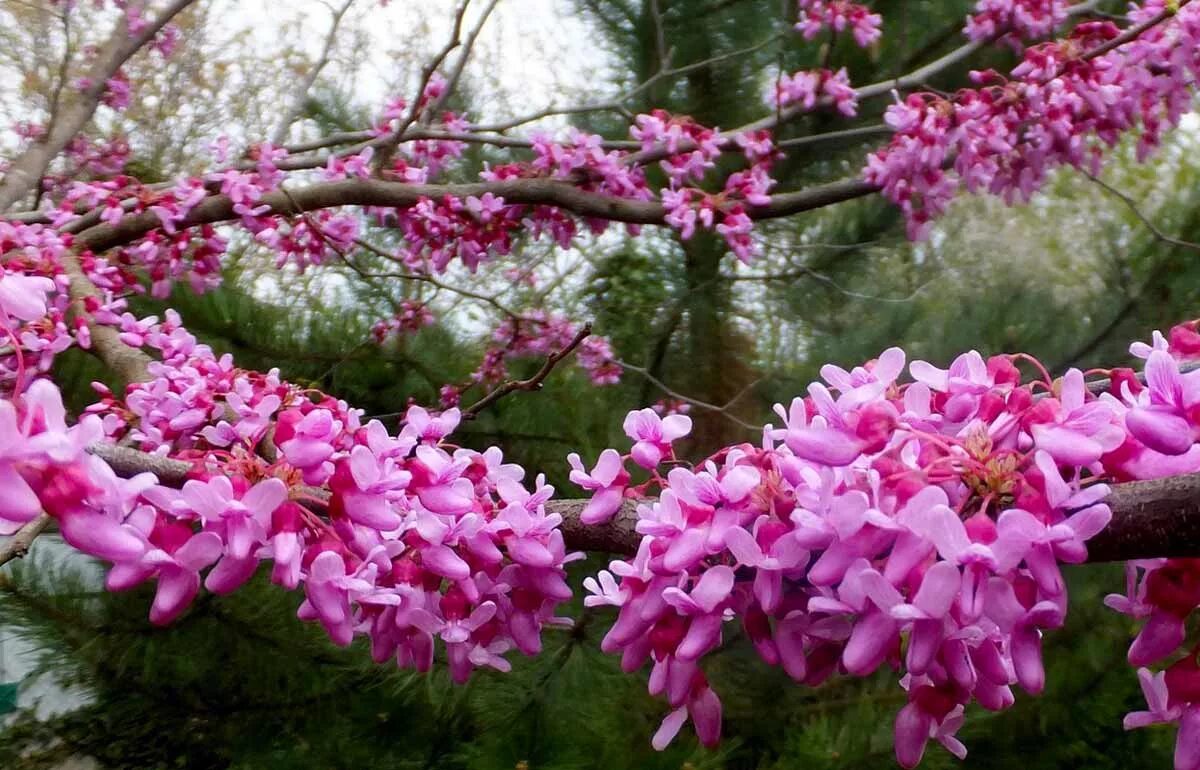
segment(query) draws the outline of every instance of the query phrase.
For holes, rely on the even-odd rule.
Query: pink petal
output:
[[[785,443],[799,458],[834,467],[843,467],[849,465],[861,454],[862,444],[858,440],[839,430],[828,428],[801,428],[788,430],[785,435]]]
[[[698,739],[705,746],[711,748],[719,742],[722,718],[722,706],[715,692],[710,688],[706,688],[703,692],[689,703],[688,707]]]
[[[123,526],[114,519],[102,514],[77,511],[60,518],[59,523],[63,539],[84,553],[114,562],[134,561],[141,557],[147,548],[145,542],[130,529]]]
[[[1030,626],[1019,626],[1013,631],[1011,647],[1012,659],[1018,683],[1029,693],[1033,695],[1040,694],[1044,688],[1045,676],[1041,650],[1041,635],[1037,628]]]
[[[732,503],[738,502],[746,498],[760,482],[760,474],[757,469],[746,466],[737,466],[726,473],[720,484],[725,499]]]
[[[398,528],[403,520],[393,509],[386,497],[381,494],[361,493],[346,493],[343,498],[345,511],[348,517],[357,523],[382,532],[389,532]]]
[[[910,703],[901,709],[896,718],[894,730],[894,745],[897,761],[903,767],[910,770],[920,762],[929,737],[932,719],[920,710],[916,703]]]
[[[623,430],[630,439],[636,442],[648,440],[653,441],[659,440],[662,436],[661,431],[661,418],[651,409],[645,408],[643,409],[629,412],[623,422]]]
[[[701,615],[693,618],[688,631],[677,647],[675,653],[679,661],[694,661],[713,649],[720,643],[722,623],[721,615]]]
[[[1174,757],[1174,764],[1175,770],[1197,770],[1200,766],[1200,707],[1190,706],[1185,711],[1180,721],[1180,726],[1176,741]]]
[[[170,623],[182,613],[194,598],[199,589],[200,581],[196,573],[177,569],[166,570],[160,575],[150,613],[150,621],[158,626]]]
[[[692,428],[692,421],[690,417],[680,414],[672,414],[662,419],[661,437],[663,441],[670,443],[689,434]]]
[[[1189,422],[1172,412],[1151,407],[1140,407],[1130,410],[1125,416],[1125,424],[1130,433],[1139,441],[1152,450],[1170,456],[1175,456],[1187,453],[1193,445],[1192,429]]]
[[[756,567],[762,564],[765,556],[761,548],[752,534],[741,527],[732,527],[725,534],[725,545],[739,564],[752,567]]]
[[[735,579],[734,571],[729,566],[719,565],[706,570],[691,592],[691,598],[706,612],[712,612],[716,606],[725,600],[731,593]]]
[[[514,561],[532,567],[548,567],[555,564],[555,557],[543,544],[531,538],[515,537],[510,537],[505,540],[506,548]]]
[[[678,708],[665,717],[652,739],[652,745],[655,750],[662,751],[673,741],[687,719],[688,713],[686,708]]]
[[[612,484],[623,469],[623,462],[619,453],[613,449],[605,449],[600,455],[591,476],[597,482],[606,487]]]
[[[455,580],[464,580],[470,577],[470,566],[446,545],[428,545],[420,549],[423,564],[434,573]]]
[[[943,561],[933,564],[925,575],[912,603],[932,618],[942,618],[948,613],[959,592],[961,581],[961,574],[958,568],[948,562]]]
[[[13,467],[7,464],[0,464],[0,490],[4,490],[0,497],[0,518],[23,525],[37,516],[41,509],[40,501],[32,489],[16,471]]]
[[[1179,648],[1184,641],[1185,633],[1184,623],[1175,615],[1162,611],[1155,611],[1135,639],[1128,652],[1128,662],[1134,666],[1150,665],[1166,657]]]
[[[176,561],[183,567],[194,572],[207,567],[216,561],[221,555],[223,551],[223,543],[219,536],[212,532],[202,532],[193,536],[173,554]]]
[[[898,636],[898,625],[891,617],[881,612],[873,611],[860,616],[853,629],[842,655],[842,662],[848,672],[857,676],[864,676],[875,670],[884,660]]]
[[[605,488],[597,491],[584,508],[581,514],[581,521],[587,525],[602,524],[611,519],[620,509],[623,498],[623,490],[619,488]]]
[[[699,529],[688,529],[680,534],[669,547],[663,558],[663,565],[667,570],[676,571],[687,569],[704,557],[705,551],[706,536],[704,531]]]
[[[247,491],[242,500],[243,505],[261,520],[267,520],[277,507],[287,499],[287,488],[284,482],[277,478],[271,478],[260,482]]]
[[[859,579],[863,590],[867,597],[881,610],[886,611],[898,605],[903,603],[903,597],[896,588],[874,569],[867,569],[862,572]]]
[[[253,575],[259,563],[258,559],[253,557],[235,558],[226,554],[207,575],[205,581],[205,587],[214,594],[225,595],[231,593],[246,583]]]
[[[457,485],[424,486],[416,491],[422,504],[432,512],[443,514],[460,514],[469,511],[473,505],[473,498]]]
[[[656,444],[648,442],[638,442],[631,448],[631,457],[640,467],[650,470],[656,468],[662,460],[663,456],[663,452]]]
[[[1059,426],[1033,425],[1032,432],[1036,445],[1047,452],[1057,461],[1065,465],[1078,466],[1087,466],[1099,460],[1103,453],[1103,447],[1096,441],[1080,433]]]
[[[945,505],[936,505],[927,507],[915,505],[911,502],[898,516],[898,521],[912,532],[933,543],[942,558],[955,563],[959,556],[969,548],[971,544],[964,525],[955,512]]]

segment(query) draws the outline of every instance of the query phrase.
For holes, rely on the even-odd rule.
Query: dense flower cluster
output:
[[[969,702],[997,711],[1013,705],[1012,685],[1036,695],[1044,686],[1040,635],[1063,624],[1068,599],[1058,564],[1084,561],[1087,541],[1110,520],[1103,478],[1143,478],[1200,469],[1199,429],[1177,430],[1196,390],[1174,369],[1177,353],[1161,343],[1149,353],[1147,389],[1135,394],[1130,378],[1117,373],[1113,393],[1091,394],[1077,369],[1054,381],[1033,361],[1038,377],[1025,383],[1017,365],[1027,357],[962,354],[946,371],[919,360],[907,367],[913,381],[901,385],[906,355],[896,347],[852,372],[828,365],[804,397],[777,409],[783,427],[765,426],[761,445],[728,446],[694,468],[679,462],[672,445],[689,431],[689,418],[646,410],[629,414],[624,429],[635,443],[627,456],[609,448],[590,472],[572,455],[572,481],[593,494],[582,520],[598,524],[613,516],[625,498],[659,494],[638,506],[639,552],[587,581],[588,605],[614,605],[620,612],[602,647],[620,654],[628,672],[651,661],[650,691],[666,697],[672,709],[653,741],[662,749],[689,718],[703,743],[719,738],[720,705],[699,664],[721,643],[726,623],[738,619],[763,659],[810,687],[838,672],[864,677],[886,663],[899,668],[908,700],[895,721],[896,757],[905,768],[917,765],[930,738],[961,758],[966,750],[954,736]],[[1182,618],[1200,603],[1199,581],[1166,562],[1143,566],[1151,575],[1125,605],[1152,618],[1130,655],[1136,665],[1171,654],[1183,640]],[[1183,326],[1171,336],[1191,342],[1200,337]],[[648,477],[635,485],[629,459]],[[1155,720],[1179,719],[1181,708]]]
[[[1001,196],[1007,201],[1026,200],[1043,185],[1050,170],[1064,165],[1097,171],[1105,147],[1113,147],[1126,133],[1137,130],[1139,154],[1144,156],[1159,145],[1165,131],[1175,125],[1192,104],[1192,90],[1200,77],[1200,6],[1191,3],[1178,9],[1170,19],[1111,49],[1107,46],[1119,38],[1123,31],[1110,21],[1079,23],[1066,39],[1034,46],[1025,52],[1023,62],[1005,80],[993,72],[975,73],[980,88],[963,90],[950,98],[928,93],[913,94],[889,108],[885,120],[896,133],[889,146],[871,155],[863,175],[904,210],[911,239],[923,238],[959,188]],[[1164,1],[1152,0],[1134,8],[1130,18],[1137,24],[1168,13]]]
[[[237,589],[266,561],[274,583],[306,592],[299,617],[320,622],[334,642],[347,645],[357,633],[370,637],[374,658],[428,671],[437,638],[445,645],[452,677],[463,682],[477,666],[508,670],[503,654],[513,648],[535,655],[543,625],[570,623],[553,615],[556,606],[570,597],[563,566],[575,556],[566,552],[557,515],[544,511],[553,490],[539,477],[528,491],[521,467],[504,463],[499,448],[478,453],[445,442],[460,420],[456,409],[437,416],[412,406],[398,435],[390,435],[378,421],[362,425],[359,412],[331,398],[310,394],[279,380],[277,373],[259,374],[234,368],[228,356],[218,357],[180,326],[178,316],[169,312],[165,321],[126,319],[122,340],[159,351],[162,359],[151,364],[152,382],[131,385],[123,402],[109,393],[70,429],[56,388],[44,379],[35,380],[12,400],[0,400],[0,474],[9,493],[0,508],[4,531],[10,534],[44,509],[58,520],[65,539],[81,551],[113,563],[106,582],[113,591],[156,580],[151,620],[168,623],[186,609],[202,585],[218,595]],[[87,449],[97,443],[121,440],[157,454],[189,461],[193,466],[180,490],[159,486],[151,473],[123,481]],[[0,317],[6,325],[45,312],[45,293],[54,287],[50,279],[7,277],[0,284]],[[278,447],[275,460],[264,457],[266,442]]]
[[[857,95],[850,83],[847,70],[843,68],[835,72],[824,70],[801,71],[788,75],[781,76],[776,84],[774,103],[781,107],[797,105],[807,111],[815,108],[823,98],[832,103],[840,113],[848,117],[854,117],[857,112]]]

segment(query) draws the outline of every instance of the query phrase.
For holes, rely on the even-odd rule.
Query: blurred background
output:
[[[500,445],[509,459],[548,476],[563,497],[581,494],[566,480],[565,454],[577,450],[589,464],[605,446],[625,447],[620,422],[629,409],[686,399],[697,428],[687,453],[697,459],[725,443],[755,439],[773,404],[802,393],[824,362],[855,366],[892,345],[942,365],[964,350],[1032,352],[1053,372],[1128,363],[1128,342],[1200,314],[1200,186],[1199,123],[1190,115],[1168,145],[1144,165],[1122,146],[1100,180],[1063,172],[1028,206],[964,196],[924,244],[908,243],[898,211],[875,197],[756,226],[764,257],[745,267],[702,233],[684,243],[665,229],[582,237],[567,251],[542,243],[519,244],[512,258],[444,279],[513,306],[593,321],[626,367],[620,384],[597,389],[576,368],[558,368],[542,392],[506,398],[457,434],[466,446]],[[804,688],[758,661],[749,643],[732,627],[708,671],[725,704],[725,739],[718,751],[701,750],[687,731],[663,754],[649,746],[666,706],[646,696],[644,675],[627,676],[598,647],[613,614],[572,606],[573,631],[549,631],[546,653],[454,688],[441,670],[425,677],[372,664],[365,649],[340,650],[293,617],[300,598],[258,582],[228,598],[203,597],[174,627],[156,630],[146,620],[150,593],[108,594],[100,590],[98,567],[46,541],[0,574],[0,768],[409,768],[482,770],[892,768],[891,721],[905,696],[889,675]],[[734,127],[767,113],[764,99],[778,74],[833,61],[860,84],[900,75],[961,45],[966,0],[874,0],[885,21],[883,41],[864,52],[847,40],[805,42],[791,29],[796,3],[785,0],[501,0],[450,107],[478,121],[502,121],[546,108],[617,101],[621,107],[546,118],[515,132],[579,128],[626,139],[629,113],[660,107],[712,126]],[[336,3],[203,2],[184,16],[182,49],[165,64],[137,58],[128,69],[135,96],[128,111],[98,116],[92,135],[127,139],[138,176],[152,182],[205,167],[208,143],[224,132],[237,144],[271,135],[302,74],[322,66],[285,135],[294,141],[368,125],[389,97],[414,92],[421,67],[446,40],[454,2],[350,3],[322,57]],[[234,243],[222,288],[198,297],[181,290],[164,302],[137,301],[138,311],[179,310],[189,329],[248,369],[279,368],[284,378],[335,394],[392,426],[409,402],[436,405],[441,384],[467,380],[501,316],[495,307],[419,281],[365,278],[338,265],[282,274],[254,244]],[[1143,704],[1133,670],[1124,661],[1132,623],[1101,606],[1103,595],[1124,585],[1120,566],[1073,568],[1069,625],[1047,638],[1047,693],[1000,715],[967,711],[968,768],[1168,768],[1173,737],[1170,731],[1121,731],[1121,716]],[[64,47],[86,44],[88,8],[0,0],[0,121],[33,120],[47,111]],[[865,129],[840,141],[793,145],[775,174],[783,191],[856,174],[878,142],[884,99],[864,104],[855,121],[823,113],[793,121],[777,137],[786,140],[844,128]],[[407,299],[427,303],[437,321],[419,332],[375,343],[369,329]],[[81,409],[105,372],[83,355],[63,355],[57,375]],[[446,173],[464,181],[508,155],[477,145]],[[965,83],[966,66],[937,76],[930,89]],[[1010,67],[1012,54],[998,49],[970,65]],[[938,747],[930,747],[923,768],[959,765]],[[596,553],[578,567],[573,585],[608,561]],[[1123,11],[1122,2],[1101,3],[1101,12]],[[367,233],[386,248],[388,232]],[[80,15],[64,31],[62,13]]]

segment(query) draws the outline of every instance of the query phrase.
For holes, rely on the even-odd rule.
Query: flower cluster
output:
[[[718,232],[739,260],[750,263],[757,254],[759,249],[750,236],[753,223],[747,211],[747,205],[763,205],[769,201],[769,192],[775,183],[768,172],[779,156],[768,131],[761,130],[724,137],[716,130],[702,126],[689,119],[675,118],[658,109],[651,114],[637,116],[631,135],[643,143],[644,152],[660,146],[673,154],[659,163],[670,179],[670,186],[661,191],[661,198],[666,211],[665,222],[679,231],[684,240],[693,237],[697,225]],[[722,192],[715,195],[689,184],[698,184],[704,179],[722,152],[723,142],[731,140],[740,148],[749,164],[748,169],[730,174],[726,179]]]
[[[979,0],[967,22],[964,32],[972,41],[987,41],[1001,36],[1018,46],[1022,40],[1034,40],[1047,37],[1066,20],[1068,4],[1065,0]]]
[[[382,343],[389,337],[393,335],[401,335],[414,333],[425,327],[433,324],[435,320],[432,311],[426,303],[410,300],[403,300],[400,304],[396,314],[390,318],[382,320],[373,325],[371,331],[372,338],[377,342]]]
[[[544,357],[567,348],[580,332],[580,326],[564,316],[543,311],[535,311],[517,318],[506,318],[491,336],[493,344],[485,355],[484,364],[471,376],[478,382],[497,382],[508,376],[504,361],[524,357]],[[619,381],[621,372],[608,339],[597,335],[588,335],[579,344],[575,360],[594,385],[611,385]]]
[[[88,453],[88,448],[104,436],[98,418],[88,416],[68,428],[65,409],[57,387],[45,379],[36,379],[14,400],[0,399],[0,481],[5,491],[0,507],[0,534],[12,534],[44,512],[57,519],[64,541],[87,553],[111,560],[130,558],[141,548],[133,527],[125,523],[133,516],[138,495],[156,483],[152,474],[144,473],[127,480],[118,478],[107,464]]]
[[[840,33],[849,29],[858,45],[865,48],[876,42],[882,35],[882,18],[880,14],[874,13],[865,5],[847,0],[799,0],[798,11],[800,20],[796,25],[796,29],[801,32],[806,40],[814,40],[823,29],[831,29]]]
[[[863,176],[903,209],[911,238],[922,239],[959,188],[1001,196],[1007,201],[1026,200],[1043,185],[1049,171],[1064,165],[1097,171],[1103,148],[1114,146],[1125,133],[1138,129],[1138,152],[1143,157],[1160,144],[1163,134],[1190,108],[1192,90],[1200,77],[1200,6],[1189,4],[1180,8],[1170,19],[1113,48],[1108,45],[1122,34],[1112,21],[1080,23],[1066,39],[1030,47],[1008,81],[993,72],[975,73],[980,88],[962,90],[951,98],[925,93],[913,94],[888,109],[885,120],[896,133],[888,147],[871,154]],[[1134,8],[1130,19],[1140,23],[1164,14],[1165,4],[1155,0]]]
[[[833,104],[840,113],[848,117],[854,117],[857,112],[857,95],[850,83],[847,70],[843,68],[835,72],[826,69],[797,72],[780,76],[775,86],[774,103],[781,108],[797,105],[806,111],[813,110],[823,98]]]
[[[631,413],[624,426],[634,444],[628,456],[606,449],[590,472],[572,455],[572,481],[594,495],[582,515],[585,523],[601,523],[615,514],[624,499],[658,495],[638,505],[636,528],[643,538],[636,554],[587,581],[588,604],[618,607],[618,618],[601,644],[630,672],[651,661],[650,691],[666,697],[672,709],[653,741],[661,749],[690,718],[704,744],[719,737],[720,703],[700,668],[704,657],[721,643],[726,623],[739,620],[761,657],[810,687],[839,672],[865,677],[886,663],[902,668],[900,683],[909,696],[895,723],[896,756],[904,767],[917,765],[930,738],[960,757],[966,750],[954,736],[969,702],[997,711],[1013,705],[1013,685],[1037,695],[1045,685],[1040,636],[1064,623],[1068,596],[1058,565],[1086,560],[1086,542],[1109,522],[1104,477],[1200,469],[1190,429],[1174,445],[1163,446],[1161,421],[1183,419],[1189,388],[1162,359],[1171,359],[1164,341],[1150,353],[1149,388],[1136,395],[1118,372],[1116,393],[1094,395],[1077,369],[1054,381],[1033,361],[1036,378],[1024,383],[1018,365],[1028,357],[961,355],[946,371],[919,360],[906,367],[913,381],[901,385],[906,355],[896,347],[852,372],[828,365],[805,397],[777,410],[783,427],[765,426],[761,445],[730,445],[693,468],[679,462],[671,445],[691,427],[684,415],[661,417],[652,410]],[[1156,595],[1173,604],[1156,611],[1135,650],[1153,644],[1155,655],[1130,655],[1142,664],[1173,651],[1184,638],[1180,618],[1200,603],[1200,592],[1164,575]],[[1150,606],[1145,588],[1127,602],[1138,611]],[[1171,338],[1192,342],[1200,336],[1177,330]]]
[[[576,556],[566,551],[557,515],[544,510],[553,490],[539,476],[529,491],[521,468],[504,462],[499,448],[479,453],[446,443],[460,419],[456,409],[437,416],[412,406],[396,436],[377,422],[362,424],[359,412],[327,396],[309,393],[280,380],[277,374],[244,371],[196,340],[169,310],[164,321],[123,316],[119,323],[123,343],[156,350],[162,359],[150,364],[151,381],[130,385],[122,401],[100,386],[103,398],[69,429],[57,389],[44,379],[18,388],[14,400],[0,400],[0,475],[10,493],[0,507],[3,532],[11,533],[44,510],[56,518],[66,540],[81,551],[114,564],[105,581],[110,590],[123,590],[152,579],[156,586],[151,621],[166,624],[184,612],[202,586],[219,595],[238,589],[266,562],[272,581],[288,589],[303,588],[306,599],[298,615],[321,624],[334,642],[347,645],[356,634],[369,637],[374,658],[425,671],[431,667],[436,639],[444,643],[452,677],[463,682],[477,666],[508,670],[505,652],[538,653],[543,626],[570,622],[555,616],[555,607],[571,597],[563,565]],[[124,481],[88,449],[120,440],[191,467],[180,490],[159,485],[149,473]],[[46,294],[57,287],[50,278],[7,275],[0,279],[0,324],[7,329],[46,312]]]

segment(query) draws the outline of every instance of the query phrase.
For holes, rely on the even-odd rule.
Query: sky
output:
[[[607,55],[592,43],[587,21],[575,12],[572,0],[499,0],[477,41],[467,70],[468,81],[487,84],[488,92],[478,95],[480,112],[473,119],[488,122],[538,110],[551,105],[588,102],[609,94],[595,92],[596,84],[607,84],[606,72],[612,68]],[[420,72],[411,62],[427,62],[449,40],[452,22],[460,0],[392,0],[383,6],[378,0],[356,0],[346,20],[349,27],[365,30],[370,40],[366,61],[355,82],[356,97],[367,103],[380,103],[393,94],[398,81],[415,81]],[[261,0],[235,2],[224,0],[231,10],[221,18],[232,27],[251,26],[266,47],[279,46],[280,4]],[[328,5],[320,0],[300,0],[287,6],[284,18],[302,28],[299,37],[309,56],[315,60],[324,41],[330,18]],[[488,0],[470,0],[463,30],[473,29]],[[449,56],[453,62],[459,50]]]

